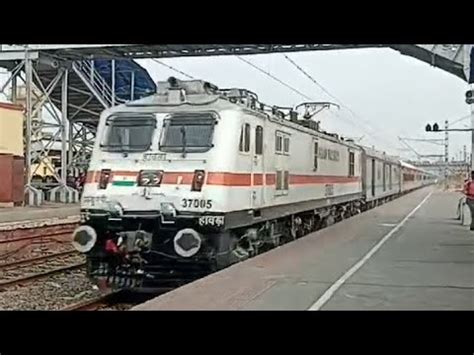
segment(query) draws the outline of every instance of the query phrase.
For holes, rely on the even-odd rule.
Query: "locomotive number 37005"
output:
[[[191,207],[198,208],[202,208],[211,209],[212,207],[212,200],[191,199],[190,199],[182,199],[181,203],[183,208],[193,208]]]

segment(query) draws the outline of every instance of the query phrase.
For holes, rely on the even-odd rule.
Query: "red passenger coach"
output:
[[[418,168],[410,164],[401,161],[402,173],[402,193],[408,192],[421,187],[434,183],[436,176],[420,168]]]

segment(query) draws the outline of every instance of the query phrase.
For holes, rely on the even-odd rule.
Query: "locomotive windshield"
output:
[[[156,127],[156,121],[154,116],[142,115],[128,115],[126,116],[120,116],[112,117],[107,120],[107,128],[104,142],[101,146],[104,151],[117,152],[141,152],[146,151],[150,148],[154,131]]]
[[[179,115],[174,115],[164,121],[164,127],[163,134],[160,146],[160,150],[166,152],[188,152],[195,153],[208,151],[212,146],[212,140],[216,118],[210,114],[181,114]]]

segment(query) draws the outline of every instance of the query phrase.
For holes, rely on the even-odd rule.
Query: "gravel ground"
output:
[[[49,259],[38,261],[33,264],[15,265],[10,267],[6,267],[0,271],[0,281],[2,282],[14,279],[25,277],[30,275],[34,275],[38,273],[46,272],[63,267],[70,265],[77,264],[85,262],[84,256],[80,254],[74,254],[63,256],[53,257]]]
[[[20,260],[30,259],[36,257],[57,253],[65,251],[74,250],[69,243],[45,243],[40,245],[30,244],[19,248],[17,247],[7,252],[2,253],[0,256],[0,266],[4,264]]]
[[[35,281],[22,286],[13,287],[0,290],[0,310],[58,310],[67,305],[75,303],[85,299],[99,296],[101,294],[87,278],[85,272],[85,268],[74,270]]]

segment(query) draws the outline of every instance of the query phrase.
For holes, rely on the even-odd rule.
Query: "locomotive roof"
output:
[[[359,146],[365,151],[366,155],[370,156],[389,161],[395,162],[399,162],[401,160],[397,157],[389,155],[384,152],[378,150],[374,148],[370,147],[362,146],[363,145]]]
[[[415,170],[420,170],[420,168],[414,167],[416,166],[410,164],[403,161],[400,161],[401,165],[404,167],[409,168]]]
[[[175,111],[177,107],[183,107],[183,109],[194,111],[200,111],[203,107],[208,105],[211,109],[216,110],[234,109],[238,108],[256,115],[266,117],[272,121],[310,134],[342,144],[355,149],[362,149],[359,145],[355,144],[352,140],[344,140],[337,135],[303,126],[301,122],[309,120],[292,120],[287,117],[291,115],[292,109],[273,106],[269,106],[258,101],[258,96],[249,90],[236,88],[232,89],[218,89],[216,86],[201,80],[197,80],[181,81],[171,77],[167,82],[158,82],[156,93],[152,95],[117,106],[107,110],[107,114],[122,112],[131,112],[140,107],[143,111],[153,112],[158,106],[162,112],[170,112]],[[286,109],[291,111],[287,115],[282,111]]]
[[[400,162],[403,167],[418,171],[429,175],[435,175],[430,172],[426,170],[415,166],[410,164],[403,161],[400,161]]]

